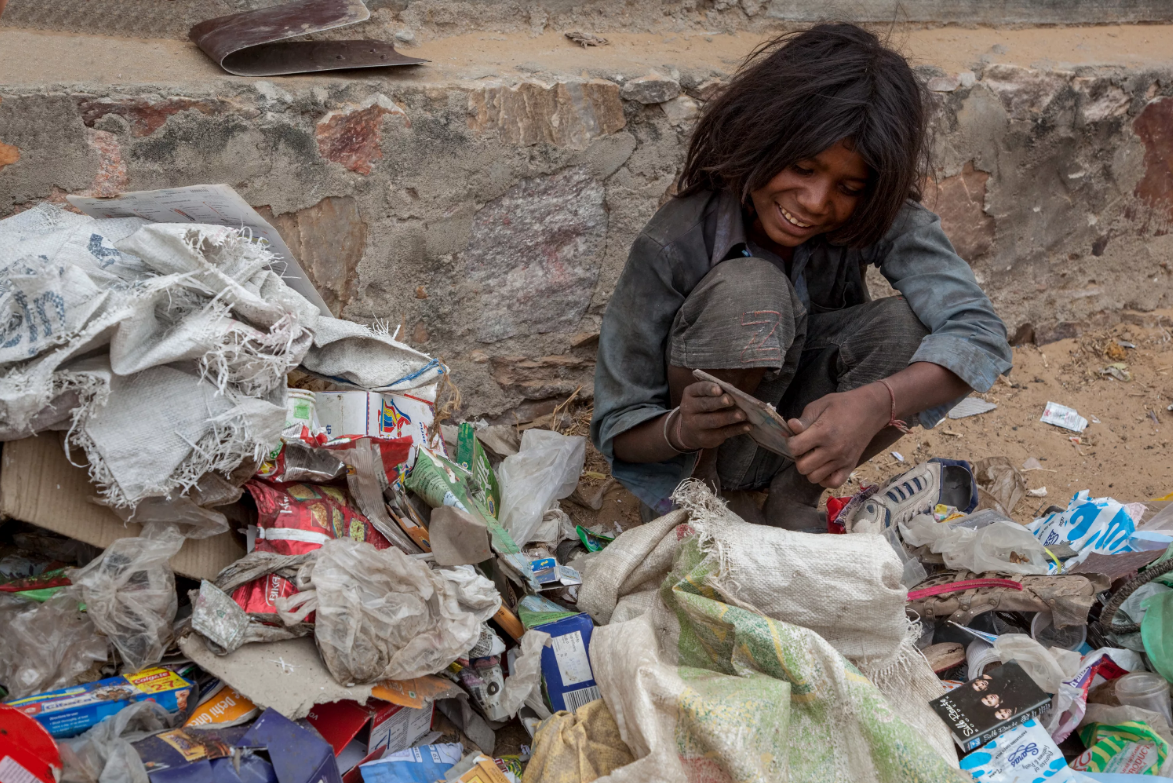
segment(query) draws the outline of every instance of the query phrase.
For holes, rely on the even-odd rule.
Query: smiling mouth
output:
[[[804,222],[796,218],[795,216],[780,205],[777,205],[778,210],[787,222],[800,229],[807,229],[811,228],[813,224]]]

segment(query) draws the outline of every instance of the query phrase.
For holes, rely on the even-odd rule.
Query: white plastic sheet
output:
[[[585,459],[585,439],[579,436],[566,436],[548,430],[530,429],[523,434],[519,452],[503,460],[497,474],[502,490],[500,521],[518,545],[523,546],[530,541],[541,522],[544,514],[556,500],[567,497],[576,489]]]

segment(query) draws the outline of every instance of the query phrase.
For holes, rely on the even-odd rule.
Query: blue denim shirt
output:
[[[673,198],[659,210],[636,239],[603,318],[599,342],[591,436],[596,447],[611,462],[613,475],[655,510],[692,469],[693,457],[684,455],[663,463],[628,463],[614,459],[613,440],[618,435],[669,410],[666,344],[675,315],[695,286],[716,264],[743,252],[748,243],[741,205],[731,193],[700,192],[684,198]],[[868,264],[875,264],[930,332],[909,362],[932,362],[951,370],[976,391],[986,391],[1013,365],[1006,329],[966,262],[957,255],[941,227],[938,216],[913,201],[908,201],[890,230],[878,244],[862,249],[838,247],[817,236],[795,249],[789,276],[803,305],[832,311],[869,301],[863,274]],[[952,407],[951,403],[919,413],[919,423],[933,428]]]

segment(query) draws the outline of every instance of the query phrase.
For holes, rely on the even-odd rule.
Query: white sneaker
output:
[[[978,503],[977,486],[968,461],[935,458],[915,467],[890,481],[864,502],[844,521],[847,532],[866,532],[882,534],[890,528],[910,520],[917,515],[931,513],[937,504],[956,507],[961,513],[970,514]]]

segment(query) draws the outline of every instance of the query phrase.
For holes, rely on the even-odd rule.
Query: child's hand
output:
[[[790,419],[788,424],[795,433],[788,443],[795,457],[797,470],[813,483],[829,488],[836,488],[843,485],[859,462],[862,454],[875,435],[888,424],[890,409],[889,402],[881,386],[878,392],[873,384],[847,392],[830,394],[806,406],[800,419]]]
[[[735,407],[733,399],[714,383],[701,381],[687,386],[684,390],[680,405],[679,426],[673,425],[668,433],[672,444],[681,450],[689,451],[705,448],[715,448],[731,437],[749,432],[752,426],[745,422],[745,413]]]

